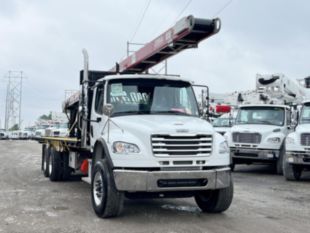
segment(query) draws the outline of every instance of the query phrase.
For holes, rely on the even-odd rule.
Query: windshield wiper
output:
[[[131,114],[135,115],[142,114],[150,114],[150,111],[122,111],[120,112],[115,112],[114,111],[113,116],[123,115],[127,115]]]
[[[236,121],[236,124],[251,124],[249,122],[245,121]]]
[[[191,115],[184,112],[169,110],[165,111],[151,111],[151,114],[169,114],[184,115],[189,116]]]
[[[267,120],[258,120],[259,123],[267,124],[271,125],[275,125],[275,124]]]

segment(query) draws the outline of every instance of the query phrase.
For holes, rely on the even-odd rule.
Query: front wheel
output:
[[[123,207],[124,195],[123,193],[118,191],[116,188],[112,174],[112,172],[105,160],[101,160],[96,163],[92,172],[91,190],[92,204],[94,210],[97,216],[102,218],[117,217],[121,212]]]
[[[283,173],[283,161],[285,154],[285,145],[283,144],[280,149],[279,156],[276,162],[275,169],[277,174],[282,175]]]
[[[230,165],[231,172],[232,171],[236,170],[235,169],[235,163],[233,161]]]
[[[204,212],[211,213],[219,213],[224,211],[228,209],[230,206],[232,202],[233,196],[233,183],[231,178],[230,186],[224,189],[212,190],[203,191],[195,195],[195,200],[200,209]]]
[[[288,163],[285,158],[283,165],[283,174],[286,179],[287,180],[291,180],[289,181],[296,180],[300,180],[302,173],[303,168],[296,165]]]

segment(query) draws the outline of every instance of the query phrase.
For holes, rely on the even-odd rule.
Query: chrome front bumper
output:
[[[230,148],[231,153],[231,157],[234,159],[244,159],[263,160],[276,160],[279,156],[279,150],[264,149],[244,148],[243,148],[234,147]]]
[[[224,188],[229,186],[231,181],[231,172],[229,167],[225,168],[206,170],[184,171],[150,171],[128,170],[114,170],[114,178],[117,189],[121,191],[140,192],[149,192],[172,191],[207,190],[211,190]],[[197,181],[201,182],[201,185],[192,185]]]
[[[286,159],[288,163],[293,164],[306,165],[310,165],[310,152],[296,151],[287,151],[286,154]]]

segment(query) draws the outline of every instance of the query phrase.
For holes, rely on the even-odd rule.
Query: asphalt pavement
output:
[[[238,166],[233,174],[235,187],[234,198],[232,205],[227,211],[221,214],[205,214],[200,211],[192,198],[180,199],[162,199],[126,200],[123,213],[120,217],[111,219],[100,219],[94,213],[91,206],[90,189],[89,185],[77,179],[67,182],[51,182],[41,174],[41,147],[36,141],[0,141],[0,232],[19,233],[59,233],[66,232],[70,233],[123,232],[161,232],[174,233],[178,232],[191,233],[201,232],[220,233],[232,232],[247,233],[281,233],[310,232],[310,173],[306,173],[299,182],[288,182],[281,176],[274,174],[271,167],[262,165],[248,166]]]

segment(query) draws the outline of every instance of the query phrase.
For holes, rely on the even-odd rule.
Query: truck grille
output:
[[[310,133],[305,133],[301,134],[301,145],[306,146],[310,146]]]
[[[261,141],[261,134],[257,133],[233,133],[233,142],[238,143],[252,143],[259,144]]]
[[[55,131],[53,132],[54,136],[59,136],[60,135],[60,131]]]
[[[166,135],[160,134],[162,135],[152,135],[151,139],[153,151],[154,155],[159,157],[172,156],[209,156],[212,151],[212,135],[172,135],[164,134]]]

